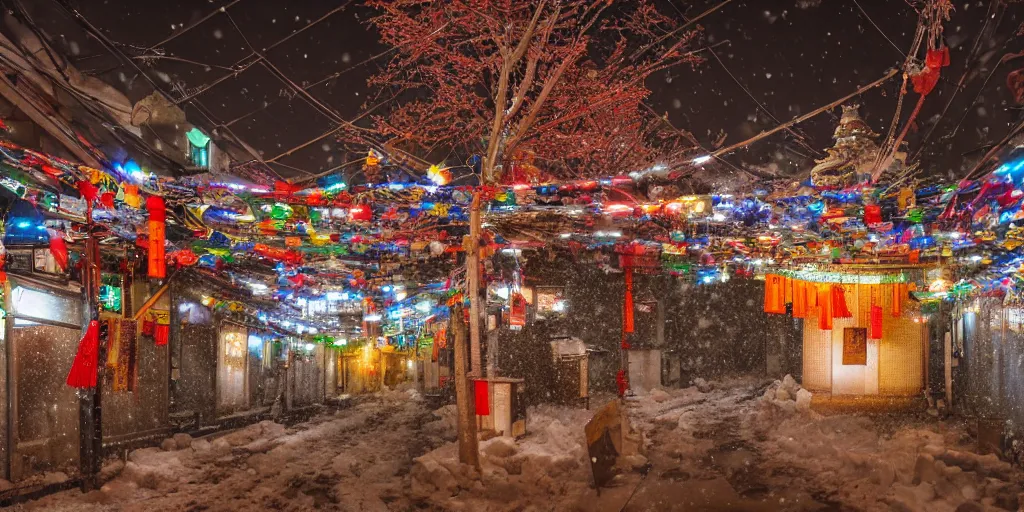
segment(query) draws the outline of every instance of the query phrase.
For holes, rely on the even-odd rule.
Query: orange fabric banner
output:
[[[785,314],[785,293],[783,287],[784,283],[784,279],[781,275],[767,274],[765,281],[765,293],[764,312],[774,314]]]
[[[793,303],[793,297],[794,293],[793,286],[795,280],[791,278],[787,277],[783,277],[784,287],[784,303],[788,304]]]
[[[891,313],[893,317],[899,317],[902,313],[902,304],[908,294],[908,285],[904,283],[890,285],[892,293],[892,300]]]
[[[819,329],[824,330],[831,330],[833,327],[833,310],[831,285],[826,284],[817,286],[817,291],[819,310]]]
[[[847,306],[844,287],[840,285],[831,285],[832,305],[832,313],[835,318],[851,318],[854,316]]]
[[[807,286],[807,282],[800,280],[791,280],[792,284],[792,314],[794,318],[805,318],[807,313],[807,294],[806,290]]]
[[[165,247],[165,222],[149,220],[148,225],[148,233],[149,241],[147,261],[148,265],[148,277],[161,278],[166,278]]]

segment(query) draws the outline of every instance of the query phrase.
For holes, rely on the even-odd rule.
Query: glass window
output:
[[[11,302],[14,316],[25,316],[36,319],[72,325],[81,325],[83,312],[81,302],[77,297],[57,294],[30,288],[17,284],[12,290]]]

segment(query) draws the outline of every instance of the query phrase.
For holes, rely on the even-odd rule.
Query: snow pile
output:
[[[528,411],[527,435],[517,441],[506,437],[497,437],[480,442],[481,472],[458,462],[457,445],[454,441],[415,459],[410,475],[413,498],[443,505],[444,509],[491,510],[500,503],[499,510],[515,509],[515,504],[571,503],[588,487],[589,469],[583,426],[591,417],[592,411],[538,405]]]
[[[782,380],[776,380],[766,388],[762,398],[762,402],[772,405],[784,411],[789,412],[801,411],[805,412],[810,410],[811,402],[813,397],[812,393],[801,387],[791,375],[787,374]]]
[[[943,511],[992,509],[1017,510],[1019,505],[1020,477],[1007,462],[1000,461],[995,455],[978,455],[955,445],[962,437],[956,432],[939,432],[926,428],[902,425],[890,436],[880,435],[878,426],[868,417],[843,415],[823,417],[813,414],[809,416],[791,416],[780,423],[762,422],[762,433],[767,439],[765,451],[779,468],[799,468],[814,476],[813,483],[816,487],[834,489],[832,498],[857,508],[870,509],[885,506],[895,510],[930,510]]]

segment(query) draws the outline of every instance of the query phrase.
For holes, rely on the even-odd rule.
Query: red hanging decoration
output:
[[[476,407],[475,414],[479,416],[486,416],[490,414],[489,407],[489,398],[488,381],[476,380],[475,382],[475,405]]]
[[[73,363],[66,380],[68,386],[79,388],[91,388],[97,385],[97,373],[99,338],[99,323],[93,319],[89,324],[85,334],[80,341]]]
[[[520,293],[517,292],[512,295],[511,300],[509,320],[510,326],[519,327],[525,326],[526,322],[526,298]]]
[[[632,266],[627,266],[625,270],[625,289],[624,298],[623,321],[623,333],[634,333],[634,311],[633,288],[633,271]]]
[[[819,285],[817,288],[817,301],[819,308],[819,330],[832,330],[833,326],[833,303],[830,289],[831,285]]]
[[[852,318],[853,314],[848,308],[845,297],[845,293],[843,287],[838,285],[831,286],[832,300],[832,312],[834,318]]]
[[[866,226],[869,226],[882,223],[882,214],[880,205],[874,204],[864,206],[864,217],[863,221]]]
[[[154,344],[157,346],[163,346],[167,345],[169,341],[170,325],[157,324],[155,327],[153,336],[154,340]]]
[[[56,264],[62,271],[67,270],[69,259],[66,243],[61,232],[53,229],[49,229],[49,248],[50,252],[53,257]]]
[[[950,58],[949,49],[942,45],[939,49],[928,50],[925,61],[925,67],[919,72],[911,76],[913,87],[915,92],[923,96],[929,94],[938,83],[940,76],[941,68],[950,65]]]
[[[100,197],[100,202],[104,207],[112,209],[115,208],[115,193],[107,191],[103,193]]]
[[[90,182],[85,180],[76,182],[77,188],[82,197],[86,200],[87,203],[92,203],[96,199],[98,192],[98,188]]]
[[[166,212],[163,197],[152,195],[146,198],[146,208],[149,214],[148,227],[148,277],[162,279],[166,277],[165,247],[165,230]]]
[[[620,369],[616,375],[616,381],[618,392],[619,397],[624,397],[629,387],[628,379],[624,370]]]
[[[883,326],[883,317],[882,308],[873,304],[870,308],[869,338],[874,339],[881,339]]]

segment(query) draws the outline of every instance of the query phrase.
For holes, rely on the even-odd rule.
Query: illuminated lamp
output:
[[[427,176],[429,180],[438,186],[446,185],[451,182],[452,176],[450,170],[447,168],[441,168],[436,164],[430,166],[427,172]]]
[[[44,225],[44,218],[29,202],[22,200],[17,200],[9,211],[7,220],[5,224],[4,244],[13,245],[21,244],[28,245],[49,243],[50,237]]]
[[[633,207],[631,206],[619,203],[610,203],[604,207],[605,213],[613,215],[628,214],[633,212]]]
[[[372,218],[372,212],[368,205],[359,204],[361,205],[354,205],[349,211],[349,222],[369,222]]]

